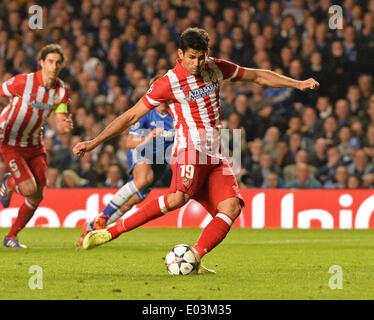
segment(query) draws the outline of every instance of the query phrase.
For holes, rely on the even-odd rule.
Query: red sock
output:
[[[229,231],[231,226],[233,222],[232,218],[227,215],[223,213],[218,213],[213,219],[204,229],[199,239],[194,247],[199,254],[201,258],[219,244],[226,236]]]
[[[19,210],[18,215],[9,232],[6,237],[7,238],[15,238],[20,231],[24,228],[29,221],[33,215],[37,207],[37,205],[32,203],[27,198]]]
[[[164,195],[157,198],[151,200],[143,206],[131,216],[122,220],[118,220],[114,226],[107,229],[112,235],[112,239],[117,238],[121,233],[127,232],[140,226],[151,220],[155,219],[170,211],[170,208],[167,202],[166,195]]]

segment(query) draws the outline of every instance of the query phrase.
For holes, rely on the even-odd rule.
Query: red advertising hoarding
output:
[[[246,205],[238,219],[234,223],[233,227],[250,228],[280,228],[289,229],[293,228],[354,229],[363,229],[374,228],[374,196],[372,190],[302,190],[278,189],[274,190],[260,189],[242,189],[241,193],[245,201]],[[102,210],[112,197],[116,190],[112,189],[46,189],[43,201],[33,217],[27,226],[50,227],[78,227],[87,219],[91,219]],[[203,227],[210,221],[211,217],[209,213],[195,201],[193,199],[183,207],[148,223],[144,227]],[[9,227],[17,216],[18,208],[23,202],[23,198],[15,194],[9,208],[0,210],[0,227]],[[166,193],[168,189],[154,189],[145,201],[155,196]],[[132,209],[125,216],[135,213],[136,208]]]

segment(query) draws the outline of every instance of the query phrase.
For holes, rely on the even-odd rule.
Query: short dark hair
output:
[[[62,64],[64,64],[65,60],[65,57],[61,46],[57,44],[50,44],[45,46],[39,51],[38,56],[38,61],[42,60],[44,61],[49,53],[55,53],[60,54],[62,60]]]
[[[195,28],[188,28],[184,31],[180,37],[178,47],[184,52],[189,49],[192,49],[198,51],[208,51],[210,38],[206,30],[199,28],[193,27]]]

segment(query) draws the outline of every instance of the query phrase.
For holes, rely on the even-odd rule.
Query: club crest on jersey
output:
[[[190,180],[187,178],[183,178],[182,182],[185,187],[188,187],[190,183]]]

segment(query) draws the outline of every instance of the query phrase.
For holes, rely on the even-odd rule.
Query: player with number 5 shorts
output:
[[[63,81],[57,77],[64,64],[64,55],[60,46],[56,44],[51,44],[42,48],[39,53],[38,60],[41,70],[36,72],[16,75],[0,86],[0,96],[9,97],[10,102],[2,111],[0,117],[0,127],[1,141],[0,150],[5,163],[8,168],[9,172],[4,176],[0,192],[0,201],[5,209],[9,206],[14,191],[26,198],[19,209],[17,217],[10,230],[4,239],[4,246],[11,248],[23,248],[27,247],[19,242],[17,235],[26,225],[33,215],[43,198],[43,190],[46,185],[47,155],[43,142],[43,126],[50,115],[54,113],[58,134],[69,134],[73,127],[72,117],[68,113],[68,91]]]

